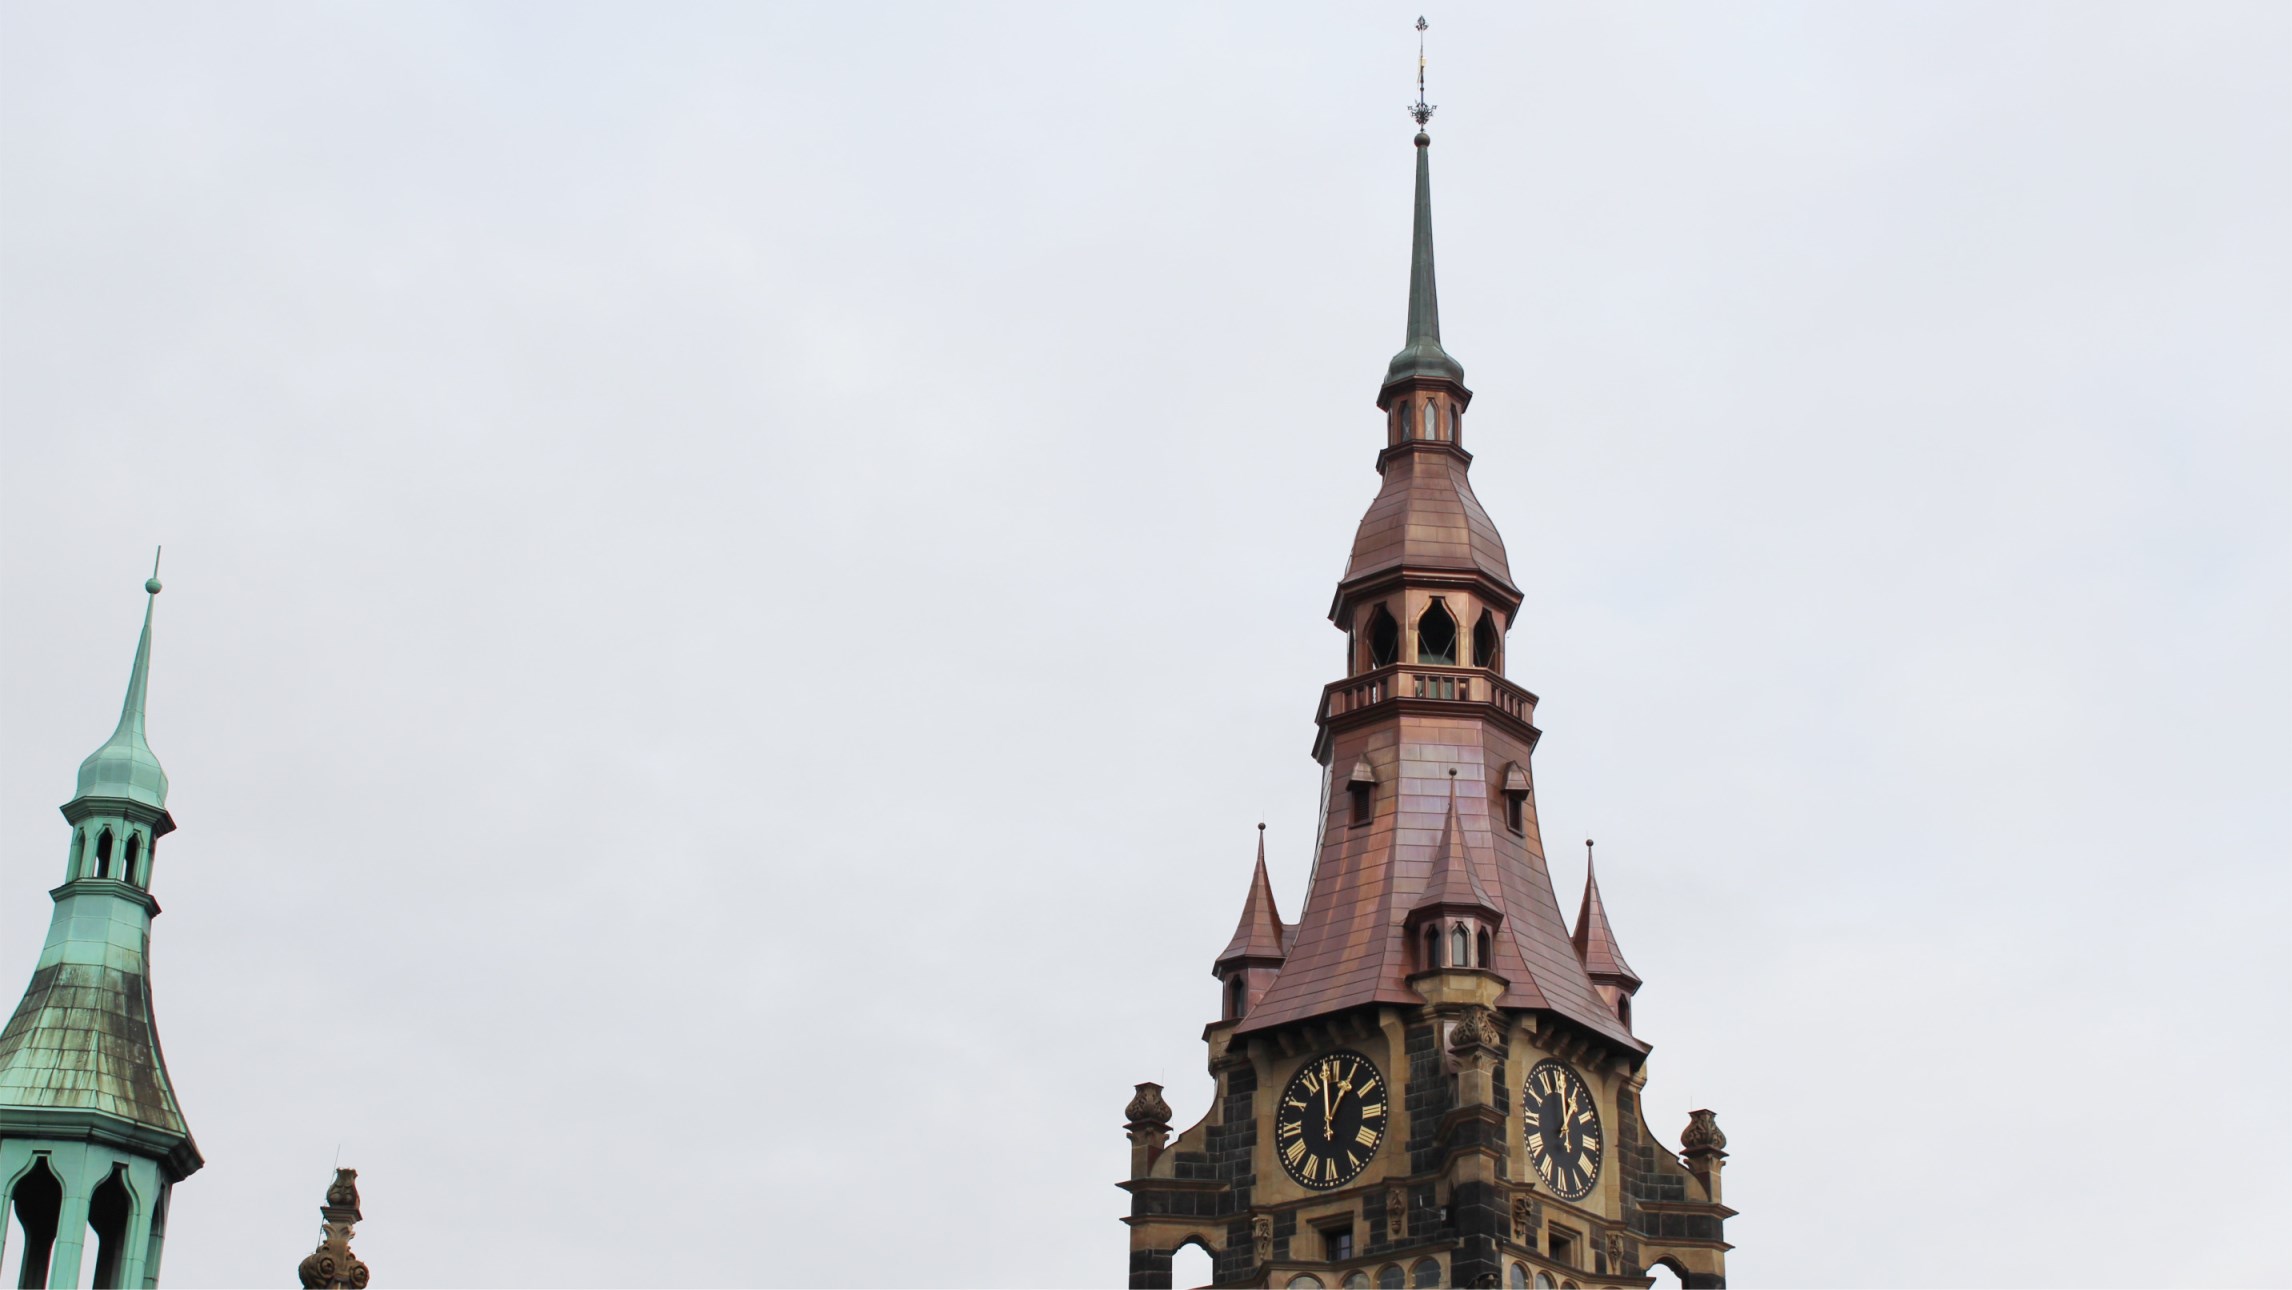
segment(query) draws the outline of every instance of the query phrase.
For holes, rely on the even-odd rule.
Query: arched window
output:
[[[1316,1277],[1310,1274],[1301,1274],[1291,1278],[1287,1283],[1288,1290],[1323,1290],[1323,1283]]]
[[[1473,665],[1480,667],[1500,671],[1502,634],[1492,611],[1484,609],[1475,626],[1473,637]]]
[[[1436,597],[1420,617],[1418,624],[1418,662],[1435,665],[1454,665],[1456,661],[1458,626],[1440,598]]]
[[[1627,994],[1618,998],[1618,1011],[1619,1019],[1627,1030],[1631,1027],[1631,998]]]
[[[98,878],[110,878],[113,844],[113,835],[107,826],[99,832],[96,844],[96,864],[94,876]]]
[[[1237,971],[1228,981],[1228,1019],[1237,1020],[1243,1017],[1246,1004],[1246,971]]]
[[[67,880],[79,877],[86,862],[88,840],[85,832],[82,828],[74,833],[67,864]]]
[[[1400,649],[1400,631],[1398,623],[1383,604],[1378,604],[1371,616],[1369,635],[1369,667],[1376,668],[1387,666],[1398,661]]]
[[[138,863],[142,853],[142,834],[133,832],[129,837],[125,850],[123,867],[121,876],[122,880],[132,884],[137,881]]]
[[[1406,1278],[1402,1268],[1396,1264],[1388,1264],[1379,1270],[1377,1277],[1378,1290],[1406,1290]]]
[[[1490,968],[1492,944],[1490,933],[1483,929],[1477,932],[1476,943],[1476,965],[1482,968]]]
[[[1346,1276],[1342,1284],[1344,1290],[1370,1290],[1371,1282],[1369,1275],[1364,1271],[1356,1271]]]
[[[91,1284],[98,1287],[116,1286],[128,1243],[127,1238],[134,1207],[132,1199],[124,1179],[125,1165],[115,1165],[113,1171],[103,1184],[96,1188],[89,1201],[88,1222],[97,1239]]]
[[[1472,962],[1469,936],[1463,925],[1459,924],[1453,927],[1450,938],[1450,961],[1457,966],[1469,966]]]
[[[1427,1257],[1416,1263],[1412,1270],[1412,1280],[1415,1287],[1440,1287],[1440,1267],[1437,1261]]]
[[[20,1230],[22,1253],[19,1257],[23,1271],[17,1284],[45,1285],[52,1248],[56,1237],[62,1198],[62,1186],[45,1159],[37,1156],[28,1170],[15,1184],[10,1199]]]
[[[1555,1284],[1549,1274],[1539,1271],[1535,1276],[1534,1283],[1537,1290],[1554,1290]]]
[[[1437,969],[1440,965],[1439,956],[1439,936],[1437,928],[1426,926],[1423,936],[1423,970]]]
[[[1511,1290],[1527,1290],[1530,1284],[1528,1271],[1524,1265],[1516,1262],[1510,1265],[1508,1277],[1508,1284]]]
[[[1426,429],[1426,438],[1439,441],[1444,437],[1441,430],[1439,410],[1439,406],[1436,401],[1428,399],[1424,405],[1424,422]]]

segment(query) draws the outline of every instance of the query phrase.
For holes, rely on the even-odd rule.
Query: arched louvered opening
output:
[[[1420,617],[1417,628],[1418,638],[1417,662],[1434,665],[1454,665],[1457,657],[1458,631],[1456,621],[1446,608],[1442,600],[1436,597]]]
[[[1398,662],[1400,650],[1400,630],[1398,622],[1382,603],[1371,613],[1368,636],[1369,646],[1368,667],[1379,668]]]
[[[143,839],[141,833],[131,833],[125,848],[121,876],[122,880],[134,884],[139,882],[139,864],[144,851]]]
[[[62,1186],[41,1156],[16,1182],[10,1194],[10,1204],[18,1225],[19,1271],[17,1287],[45,1287],[48,1283],[48,1274],[62,1201]]]
[[[1226,1018],[1230,1020],[1239,1020],[1244,1016],[1247,1000],[1246,971],[1237,971],[1228,979]]]
[[[112,1173],[90,1198],[88,1214],[89,1225],[96,1238],[92,1285],[98,1290],[114,1290],[121,1285],[120,1274],[126,1251],[127,1237],[134,1205],[124,1177],[125,1165],[115,1165]]]
[[[79,829],[74,832],[67,862],[66,881],[81,876],[88,861],[88,838],[85,829]]]
[[[99,832],[96,842],[94,876],[98,878],[111,878],[114,843],[112,832],[107,826]]]
[[[1501,672],[1502,668],[1501,658],[1502,632],[1496,621],[1493,611],[1484,609],[1475,626],[1473,636],[1473,664],[1477,666]]]

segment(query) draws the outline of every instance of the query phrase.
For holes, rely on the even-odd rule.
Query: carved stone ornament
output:
[[[1478,1048],[1501,1052],[1504,1044],[1505,1026],[1503,1018],[1491,1009],[1476,1007],[1467,1012],[1451,1031],[1449,1046],[1452,1053],[1462,1054]]]
[[[1714,1111],[1706,1109],[1691,1111],[1690,1123],[1683,1132],[1681,1138],[1683,1151],[1689,1153],[1706,1151],[1723,1152],[1727,1142],[1726,1137],[1717,1124]]]
[[[1274,1236],[1274,1220],[1271,1215],[1259,1214],[1252,1217],[1252,1238],[1256,1261],[1261,1264],[1271,1261]]]
[[[1535,1217],[1533,1203],[1529,1195],[1517,1192],[1512,1199],[1512,1215],[1513,1237],[1516,1241],[1533,1244],[1535,1239]]]
[[[1136,1084],[1136,1093],[1126,1107],[1127,1127],[1134,1129],[1168,1129],[1172,1112],[1162,1095],[1162,1086],[1152,1082]]]
[[[322,1240],[316,1249],[298,1264],[297,1277],[305,1290],[365,1290],[370,1281],[370,1269],[348,1247],[355,1223],[361,1218],[354,1169],[338,1169],[322,1207]]]
[[[1408,1199],[1406,1190],[1395,1187],[1386,1192],[1386,1208],[1388,1240],[1398,1242],[1406,1237],[1408,1225]]]
[[[1628,1275],[1623,1259],[1621,1237],[1614,1233],[1609,1233],[1606,1239],[1606,1245],[1608,1272],[1613,1275]]]

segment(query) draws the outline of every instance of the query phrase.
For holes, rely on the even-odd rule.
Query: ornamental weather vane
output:
[[[1419,93],[1416,103],[1408,107],[1409,114],[1417,123],[1421,130],[1426,126],[1436,110],[1436,106],[1425,102],[1425,66],[1424,33],[1430,25],[1421,14],[1414,25],[1420,37],[1419,72]]]

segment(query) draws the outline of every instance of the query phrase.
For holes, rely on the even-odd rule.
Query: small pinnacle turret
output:
[[[1587,975],[1626,1024],[1630,1025],[1630,1000],[1642,983],[1621,953],[1620,946],[1609,922],[1598,886],[1593,861],[1593,840],[1587,839],[1586,883],[1572,940]]]

